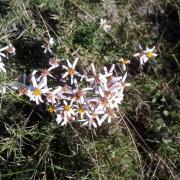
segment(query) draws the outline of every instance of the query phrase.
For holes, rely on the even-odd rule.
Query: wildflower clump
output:
[[[118,77],[114,75],[114,71],[115,65],[113,64],[109,70],[105,66],[102,73],[98,73],[95,68],[94,64],[91,64],[91,68],[92,72],[90,75],[86,75],[79,73],[76,69],[76,65],[80,59],[76,58],[72,64],[71,64],[69,60],[64,60],[66,64],[61,67],[66,70],[60,79],[66,84],[62,87],[61,83],[56,87],[49,87],[48,83],[48,76],[42,73],[38,76],[38,71],[34,70],[31,75],[30,79],[29,84],[18,83],[18,87],[20,95],[24,94],[29,97],[30,101],[34,101],[37,105],[40,103],[45,103],[47,106],[47,110],[51,113],[55,113],[57,123],[64,126],[72,122],[80,122],[82,126],[95,127],[100,126],[106,119],[110,123],[112,118],[116,117],[116,112],[123,99],[124,93],[124,88],[131,84],[125,82],[127,76],[127,72],[123,72],[123,75]],[[47,71],[55,68],[51,58],[49,61],[50,66]],[[49,77],[50,78],[54,77],[51,74]],[[70,78],[70,83],[67,82]]]
[[[115,75],[115,64],[112,64],[110,68],[104,67],[102,71],[96,69],[95,64],[90,65],[90,71],[85,74],[80,73],[77,68],[80,59],[77,56],[72,63],[69,59],[61,60],[55,57],[49,59],[49,68],[39,71],[34,69],[29,76],[23,76],[22,82],[17,82],[16,88],[18,91],[20,96],[24,95],[28,97],[30,101],[34,101],[38,105],[43,102],[47,107],[46,109],[51,113],[55,113],[56,117],[56,122],[61,126],[65,126],[69,123],[77,122],[81,124],[81,126],[88,126],[89,128],[101,126],[103,122],[107,121],[109,123],[115,118],[117,117],[117,113],[124,97],[124,89],[131,84],[126,82],[128,73],[126,65],[130,64],[130,60],[126,59],[120,58],[119,62],[122,67],[122,71],[119,75]],[[133,55],[140,58],[140,65],[142,65],[152,58],[158,56],[154,52],[155,46],[151,49],[147,48],[144,52],[140,45],[140,52]],[[8,54],[15,54],[15,48],[11,45],[4,48],[0,49],[0,68],[2,72],[6,72],[2,58],[9,58],[2,52],[6,50]],[[53,38],[49,38],[51,39],[45,44],[41,46],[44,50],[44,52],[53,55],[52,47],[54,42]],[[51,78],[57,79],[51,74],[53,74],[54,69],[58,69],[64,73],[59,73],[56,86],[53,88],[48,79]]]

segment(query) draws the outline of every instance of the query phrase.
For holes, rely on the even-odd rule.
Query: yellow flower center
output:
[[[53,105],[49,105],[47,109],[47,111],[51,113],[55,112],[55,107]]]
[[[108,76],[107,79],[108,81],[112,81],[113,77],[112,76]]]
[[[122,59],[119,61],[123,64],[129,64],[129,60],[127,59]]]
[[[33,91],[33,94],[36,96],[40,96],[41,94],[41,90],[37,88]]]
[[[82,107],[80,107],[78,111],[79,114],[84,114],[85,112],[84,108]]]
[[[66,110],[64,111],[68,111],[67,112],[71,110],[69,109],[71,109],[69,105],[65,105],[64,109]]]
[[[153,52],[151,51],[150,50],[147,54],[148,59],[149,58],[153,58]]]
[[[75,69],[69,68],[68,72],[70,76],[71,75],[75,75]]]

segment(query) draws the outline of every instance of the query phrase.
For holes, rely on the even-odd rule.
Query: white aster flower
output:
[[[114,84],[112,87],[113,90],[118,90],[115,92],[122,94],[125,87],[127,87],[131,85],[130,83],[126,83],[125,81],[127,77],[127,72],[126,72],[123,77],[121,81]]]
[[[155,46],[152,48],[148,48],[147,46],[146,50],[143,50],[140,44],[139,47],[140,51],[139,52],[134,54],[133,56],[135,57],[139,57],[140,61],[140,64],[141,66],[145,64],[148,60],[153,58],[157,56],[157,54],[153,52],[155,50]]]
[[[104,114],[101,118],[99,122],[99,126],[101,126],[102,123],[107,119],[108,119],[108,123],[111,123],[112,118],[116,118],[115,117],[117,118],[117,116],[114,111],[113,108],[106,108],[106,112]]]
[[[62,78],[64,78],[68,76],[69,75],[71,79],[71,85],[75,83],[76,81],[74,77],[76,75],[80,76],[81,77],[80,73],[79,75],[79,72],[76,71],[75,68],[78,61],[78,58],[76,58],[73,64],[70,63],[68,59],[67,60],[67,65],[69,66],[64,66],[63,64],[63,68],[67,70],[63,76]]]
[[[45,85],[46,83],[47,85],[47,76],[49,76],[55,79],[55,77],[51,74],[50,73],[51,70],[54,69],[52,66],[50,68],[46,69],[43,70],[41,74],[37,79],[37,82],[39,82],[43,80]]]
[[[96,111],[90,112],[92,113],[87,112],[86,115],[87,115],[87,119],[83,120],[78,120],[81,122],[83,122],[82,126],[88,126],[91,130],[92,126],[95,128],[97,128],[97,124],[100,125],[100,117],[99,116],[105,113],[103,112],[105,111],[94,110]]]
[[[100,28],[101,28],[106,32],[110,31],[111,27],[111,26],[107,24],[107,20],[102,18],[101,17],[100,24]]]
[[[159,54],[154,53],[155,47],[155,46],[152,48],[148,48],[148,46],[144,52],[148,58],[149,59],[151,59],[157,56]]]
[[[36,102],[36,104],[40,104],[38,103],[43,102],[42,97],[42,95],[44,95],[49,92],[49,88],[48,90],[47,85],[45,81],[44,82],[42,78],[42,81],[39,82],[39,84],[37,84],[37,79],[36,81],[35,75],[36,71],[35,70],[32,74],[31,80],[32,82],[32,86],[29,87],[31,88],[27,91],[27,95],[31,98],[29,99]]]
[[[82,120],[86,118],[84,116],[86,115],[87,116],[88,111],[88,107],[84,105],[80,104],[77,109],[76,113],[75,114],[76,118],[79,119],[79,117],[81,121]],[[78,119],[77,121],[79,121]]]
[[[94,83],[95,87],[99,85],[99,84],[106,83],[107,83],[107,81],[108,77],[112,76],[112,73],[108,73],[108,72],[104,74],[98,73],[100,74],[97,73],[95,67],[93,63],[92,62],[91,66],[93,74],[93,77],[89,78],[86,78],[86,81],[92,83]]]
[[[75,89],[72,90],[72,102],[77,102],[81,104],[84,104],[86,99],[85,100],[85,95],[86,95],[88,91],[92,90],[94,88],[90,88],[89,87],[80,89],[79,88]]]
[[[127,76],[127,72],[126,72],[123,77],[121,83],[120,87],[124,88],[131,85],[130,83],[125,83]]]
[[[58,113],[58,115],[56,119],[56,121],[59,123],[57,124],[61,124],[61,126],[63,126],[67,125],[68,122],[70,122],[74,121],[75,110],[73,108],[71,102],[69,105],[64,99],[63,103],[65,104],[58,109],[61,113]]]
[[[64,91],[62,87],[60,86],[57,87],[57,88],[50,92],[46,94],[46,98],[48,102],[49,103],[54,104],[59,103],[59,101],[63,99],[68,100],[70,100],[65,96],[63,95]]]
[[[46,43],[40,47],[44,48],[44,53],[48,53],[46,52],[52,53],[52,50],[51,49],[54,43],[54,41],[52,37],[51,36],[48,42],[49,43]]]
[[[54,69],[58,67],[60,63],[60,59],[53,57],[55,58],[51,58],[49,61],[50,66],[51,64],[52,69]]]

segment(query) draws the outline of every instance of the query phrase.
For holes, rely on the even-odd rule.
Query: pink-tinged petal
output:
[[[40,81],[43,76],[44,75],[40,75],[37,79],[36,77],[36,81],[39,82],[40,82]]]
[[[92,123],[91,123],[95,129],[96,127],[97,129],[97,126],[94,120],[92,120]],[[90,126],[90,128],[91,128],[91,127]]]
[[[111,123],[111,117],[109,115],[108,119],[108,123]]]
[[[100,74],[99,73],[100,78],[105,79],[105,77],[113,76],[112,75],[112,73],[108,73],[104,75]]]
[[[47,49],[45,47],[44,52],[45,55],[47,53]]]
[[[149,59],[147,56],[143,56],[142,59],[145,64]]]
[[[67,70],[69,69],[67,66],[63,65],[62,66],[63,68]]]
[[[87,126],[89,122],[87,120],[80,126]],[[82,120],[82,122],[83,122],[83,121]]]
[[[155,57],[159,55],[155,53],[151,54]]]
[[[113,63],[109,71],[111,73],[112,73],[115,67],[115,63],[114,65]]]
[[[80,99],[80,103],[83,104],[84,104],[84,102],[85,100],[83,96],[81,96]]]
[[[87,87],[88,88],[83,88],[82,91],[88,91],[93,90],[93,88]]]
[[[139,49],[142,50],[142,47],[139,43]]]
[[[55,79],[56,79],[53,75],[49,73],[49,76]]]
[[[0,57],[1,56],[8,59],[8,58],[4,53],[0,53]]]
[[[108,114],[107,113],[103,115],[99,122],[99,126],[101,126],[101,125],[105,120],[108,116]]]
[[[39,98],[37,97],[35,97],[36,104],[39,105]]]
[[[126,69],[126,65],[124,64],[122,64],[123,71],[127,70]]]
[[[75,68],[76,65],[79,59],[78,57],[77,57],[74,62],[72,67]]]
[[[104,97],[104,93],[101,87],[99,87],[99,94],[102,96],[100,97]]]
[[[63,78],[67,77],[69,73],[67,72],[61,77]]]
[[[136,57],[140,56],[140,53],[136,53],[132,56]]]
[[[108,73],[107,67],[102,68],[104,69],[105,74]]]
[[[69,68],[73,68],[73,67],[69,60],[68,59],[66,60]]]
[[[127,77],[127,72],[126,72],[123,77],[122,82],[123,83],[124,83]]]
[[[152,46],[154,47],[150,50],[153,51],[155,50],[155,46]]]
[[[50,52],[48,53],[52,53],[52,51],[50,47],[49,46],[47,50]]]
[[[6,46],[2,48],[1,47],[0,52],[8,49],[9,47],[10,46]]]
[[[37,70],[33,70],[32,75],[33,77],[37,72]]]
[[[33,85],[36,89],[38,87],[35,76],[32,76],[31,79]]]
[[[71,75],[71,85],[73,85],[73,75]]]
[[[49,68],[48,67],[48,72],[49,72],[56,67],[52,66]]]
[[[40,89],[42,89],[42,88],[47,86],[47,76],[44,76],[40,82],[37,87]]]
[[[67,125],[68,121],[67,117],[65,116],[64,115],[64,120],[61,124],[61,126],[63,126]]]
[[[144,51],[145,53],[150,51],[151,50],[147,47],[146,46],[146,51]]]
[[[78,83],[76,79],[74,77],[74,84],[77,85]]]
[[[131,86],[131,83],[125,83],[125,86]]]
[[[87,82],[91,82],[95,80],[95,78],[86,78],[86,79]]]
[[[44,93],[49,93],[49,89],[47,88],[43,88],[45,89],[41,89],[41,93],[46,94]]]
[[[144,63],[142,58],[140,58],[140,65],[143,65]]]
[[[86,111],[86,114],[89,119],[93,118],[92,117],[88,111]]]
[[[43,103],[43,101],[40,95],[39,97],[39,101]]]
[[[91,67],[94,75],[96,75],[96,70],[94,64],[92,62]]]
[[[62,115],[61,114],[57,114],[56,122],[59,124],[62,122]]]
[[[67,103],[64,99],[63,101],[64,105],[67,105]]]

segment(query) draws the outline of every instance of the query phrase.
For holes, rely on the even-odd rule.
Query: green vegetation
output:
[[[177,0],[90,0],[0,0],[0,44],[3,46],[11,41],[16,49],[16,56],[7,61],[8,67],[6,77],[0,75],[0,83],[1,87],[6,84],[8,94],[0,94],[0,179],[68,179],[145,179],[176,179],[180,178],[179,168],[180,146],[180,104],[179,100],[180,92],[179,84],[180,80],[179,72],[180,68],[179,58],[180,40],[180,5]],[[126,90],[124,100],[117,118],[110,124],[104,124],[97,129],[80,128],[77,124],[70,125],[65,128],[57,126],[54,115],[47,112],[44,105],[37,106],[23,97],[19,97],[16,93],[8,88],[9,83],[17,79],[25,72],[46,67],[49,57],[43,53],[42,44],[49,39],[49,34],[56,41],[53,50],[57,56],[64,59],[79,56],[81,62],[79,67],[86,71],[92,61],[99,70],[105,65],[110,65],[114,62],[118,67],[118,61],[121,57],[132,60],[128,68],[129,76],[127,80],[133,84]],[[139,45],[151,47],[155,44],[158,55],[155,61],[150,61],[141,70],[137,59],[132,57]],[[111,27],[111,31],[105,32],[100,27],[100,18],[106,18]]]

